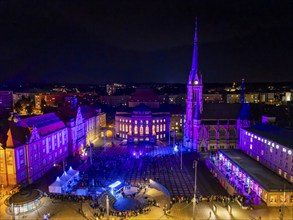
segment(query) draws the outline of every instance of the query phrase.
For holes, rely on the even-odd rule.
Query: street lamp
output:
[[[193,163],[193,167],[195,171],[194,190],[193,206],[193,220],[195,220],[195,213],[196,197],[196,190],[197,186],[196,181],[197,183],[197,160],[194,160]]]

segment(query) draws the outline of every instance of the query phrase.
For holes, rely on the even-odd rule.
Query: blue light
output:
[[[178,152],[178,147],[179,146],[175,145],[174,150],[176,152]]]

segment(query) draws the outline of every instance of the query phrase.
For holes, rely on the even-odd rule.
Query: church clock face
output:
[[[198,81],[196,79],[194,82],[195,85],[198,85]]]

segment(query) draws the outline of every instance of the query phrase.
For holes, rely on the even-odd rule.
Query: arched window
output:
[[[142,137],[143,133],[143,126],[141,124],[140,129],[140,134]]]
[[[163,131],[166,131],[166,124],[164,124],[163,127]]]
[[[129,125],[129,133],[132,134],[132,125]]]
[[[138,134],[138,128],[136,124],[134,127],[134,134]]]
[[[216,138],[216,130],[215,129],[211,129],[209,132],[209,136],[210,140],[215,140]]]
[[[159,132],[159,125],[157,125],[156,130],[156,132]]]
[[[219,131],[219,139],[223,140],[226,139],[226,132],[224,128],[220,128]]]
[[[156,134],[155,129],[155,125],[152,125],[152,134],[155,135]]]
[[[128,132],[128,126],[126,124],[126,130],[124,131]]]
[[[146,126],[145,131],[146,134],[149,134],[149,126]]]
[[[125,125],[123,123],[122,127],[122,131],[125,131]]]
[[[229,138],[230,140],[233,139],[231,140],[236,139],[236,133],[235,129],[231,128],[229,130]]]
[[[162,132],[162,123],[160,126],[160,132]]]

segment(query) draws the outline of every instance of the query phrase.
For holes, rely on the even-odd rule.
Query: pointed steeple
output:
[[[198,66],[198,45],[197,28],[197,17],[195,17],[195,25],[194,42],[193,55],[192,59],[192,63],[191,70],[189,76],[189,84],[193,83],[193,81],[201,82],[200,81]]]

